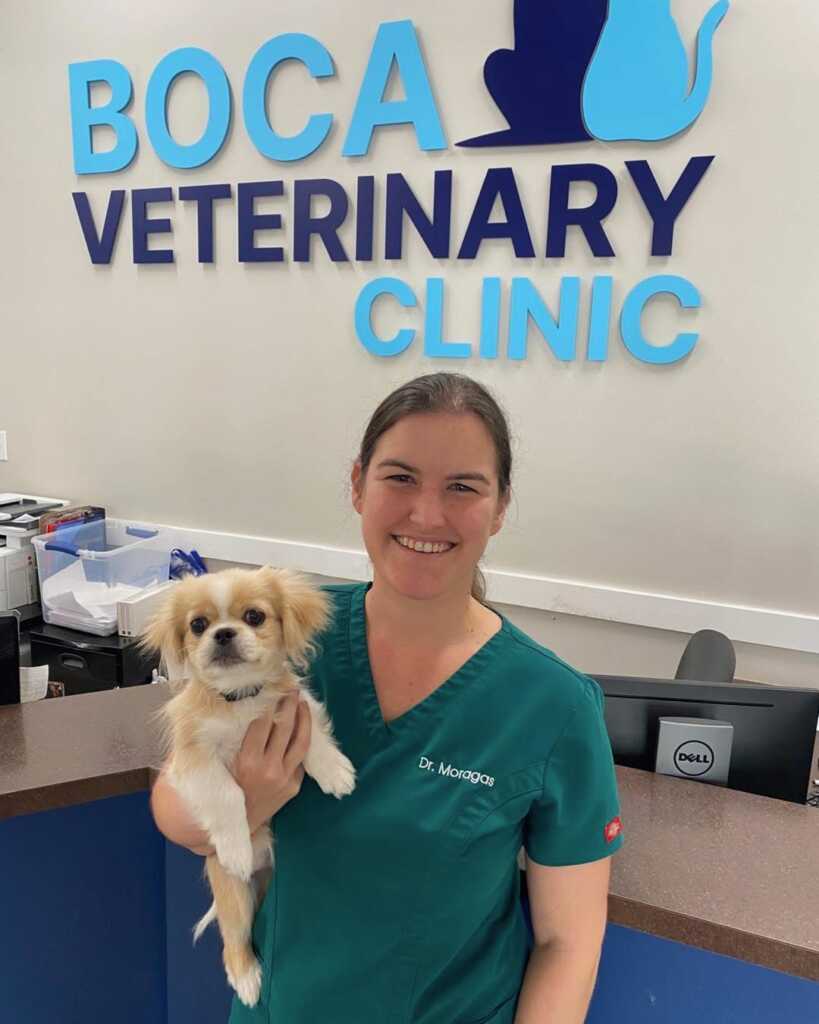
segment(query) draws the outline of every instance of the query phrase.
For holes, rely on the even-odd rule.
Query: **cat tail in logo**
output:
[[[670,9],[670,0],[610,0],[609,14],[583,85],[582,98],[584,122],[592,137],[606,141],[632,140],[655,141],[669,138],[688,128],[702,112],[708,99],[713,75],[712,42],[716,30],[729,8],[729,0],[719,0],[706,14],[698,33],[695,78],[691,92],[687,94],[689,73],[687,53]]]

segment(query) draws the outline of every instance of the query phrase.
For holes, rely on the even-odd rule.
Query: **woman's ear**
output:
[[[309,666],[309,656],[314,653],[313,638],[328,625],[331,617],[329,598],[303,574],[292,570],[277,569],[267,566],[260,570],[267,574],[270,585],[276,590],[278,599],[276,603],[280,609],[285,653],[293,666],[306,671]]]
[[[143,652],[160,654],[160,670],[168,679],[172,689],[179,689],[184,682],[187,665],[184,646],[184,620],[180,605],[177,584],[171,590],[147,625],[140,638],[138,646]]]
[[[351,474],[352,500],[354,509],[360,514],[361,510],[362,487],[363,481],[360,460],[356,459]]]
[[[490,530],[490,536],[494,536],[501,528],[505,519],[505,515],[512,495],[508,494],[505,497],[499,500],[497,510],[493,520],[492,526]]]

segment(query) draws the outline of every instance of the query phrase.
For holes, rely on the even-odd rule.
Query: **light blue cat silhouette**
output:
[[[712,81],[712,38],[729,7],[729,0],[719,0],[706,14],[698,33],[695,81],[688,95],[688,57],[670,8],[670,0],[610,0],[608,16],[584,80],[582,99],[584,122],[590,134],[601,141],[636,140],[649,141],[669,138],[691,125],[705,107]]]

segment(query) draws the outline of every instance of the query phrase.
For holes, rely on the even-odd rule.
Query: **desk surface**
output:
[[[609,900],[609,921],[819,982],[819,890],[816,867],[819,848],[819,809],[626,768],[617,767],[626,843],[614,858]],[[161,757],[151,716],[168,696],[165,684],[126,688],[0,708],[0,819],[147,789]]]
[[[158,732],[150,717],[168,699],[167,687],[163,684],[128,687],[10,706],[0,707],[0,819],[148,789],[150,784],[150,769],[159,766]]]

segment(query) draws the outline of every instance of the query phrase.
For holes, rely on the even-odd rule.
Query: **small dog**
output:
[[[142,636],[142,648],[159,652],[174,696],[160,709],[171,754],[167,762],[167,776],[208,835],[216,853],[206,858],[206,872],[215,902],[194,929],[194,942],[215,917],[218,921],[224,944],[224,963],[228,981],[246,1006],[257,1004],[262,972],[250,942],[252,920],[267,888],[273,865],[273,837],[267,825],[250,835],[243,792],[229,770],[250,723],[277,705],[287,693],[299,692],[312,714],[311,743],[303,765],[324,792],[340,798],[354,791],[356,769],[337,747],[327,713],[292,668],[306,669],[313,638],[330,621],[329,600],[301,574],[265,566],[258,570],[233,569],[183,580],[173,588]]]

